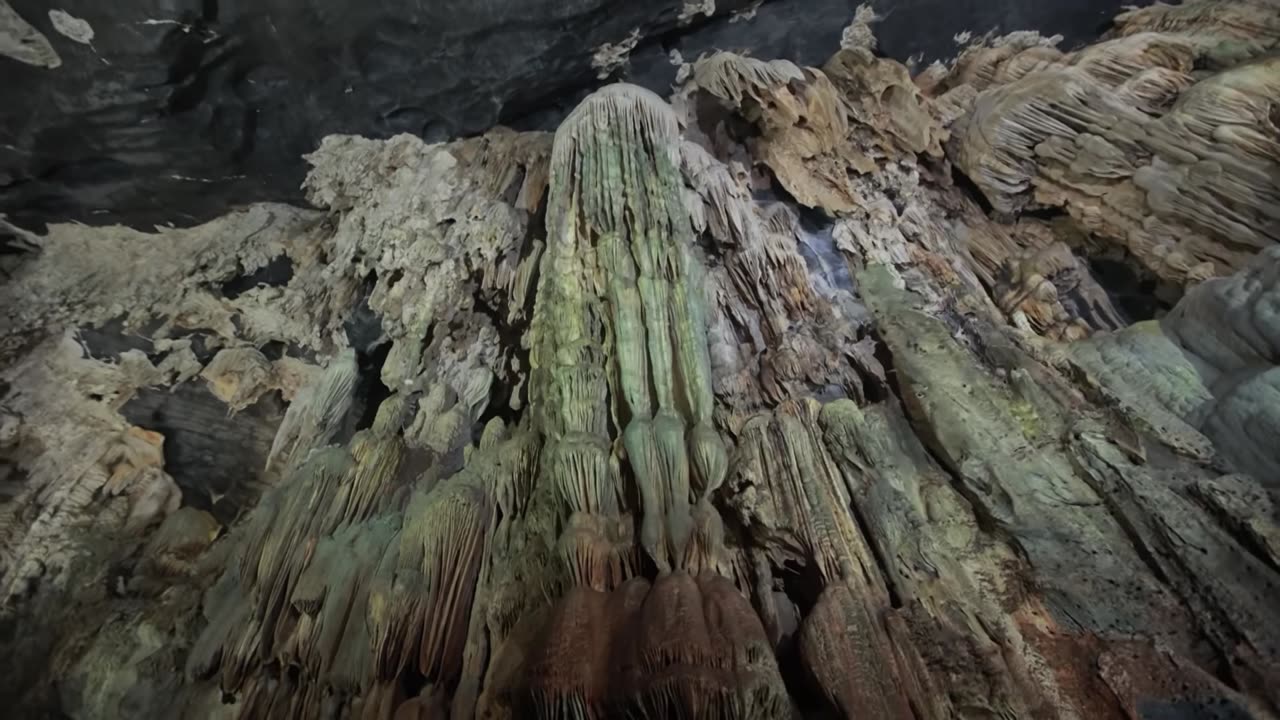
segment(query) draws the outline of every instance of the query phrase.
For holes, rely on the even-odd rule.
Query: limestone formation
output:
[[[447,143],[331,136],[309,157],[311,210],[259,204],[191,229],[52,226],[46,236],[16,233],[39,252],[16,263],[0,294],[10,313],[0,331],[0,629],[8,645],[0,695],[17,717],[364,718],[1039,718],[1276,717],[1280,712],[1280,369],[1280,140],[1274,48],[1280,8],[1273,0],[1193,1],[1126,11],[1102,41],[1070,52],[1027,33],[975,42],[953,63],[919,73],[873,53],[874,11],[859,10],[842,50],[819,68],[719,51],[694,60],[669,98],[623,83],[589,94],[553,134],[504,130]],[[714,3],[686,3],[688,20]]]
[[[1159,277],[1181,285],[1236,271],[1254,254],[1280,239],[1275,211],[1280,193],[1273,167],[1278,148],[1271,100],[1280,89],[1277,65],[1263,50],[1274,38],[1274,3],[1226,3],[1195,1],[1173,10],[1158,7],[1121,16],[1117,36],[1069,55],[1041,46],[972,52],[954,71],[958,83],[978,79],[971,112],[956,123],[952,149],[956,164],[971,177],[996,209],[1007,214],[1042,206],[1066,209],[1084,230],[1123,247]],[[1253,18],[1253,25],[1232,23],[1233,14]],[[1207,63],[1214,68],[1207,72],[1196,69]]]
[[[35,28],[12,8],[7,0],[0,2],[0,55],[28,64],[44,68],[54,69],[60,67],[63,62],[46,37]]]

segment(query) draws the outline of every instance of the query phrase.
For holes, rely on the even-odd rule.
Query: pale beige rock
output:
[[[1267,107],[1280,88],[1275,60],[1246,53],[1229,63],[1213,55],[1225,46],[1239,47],[1239,34],[1267,37],[1266,28],[1280,22],[1280,12],[1273,3],[1242,3],[1220,16],[1213,3],[1194,2],[1161,18],[1162,8],[1134,12],[1120,37],[1066,55],[1040,47],[1005,46],[961,61],[949,83],[975,85],[980,91],[969,112],[955,123],[950,154],[1000,212],[1015,213],[1032,206],[1065,208],[1082,228],[1126,249],[1158,276],[1181,286],[1239,270],[1252,254],[1280,240],[1274,209],[1280,201],[1279,137]],[[1210,74],[1197,73],[1194,67],[1212,57],[1218,65]],[[1180,18],[1202,24],[1198,33],[1181,32]],[[1232,12],[1253,17],[1252,24],[1233,24]],[[1136,32],[1149,25],[1157,32]]]
[[[51,69],[60,67],[62,61],[46,37],[32,26],[12,9],[8,1],[4,0],[0,5],[0,55],[28,64]]]
[[[85,20],[74,16],[61,9],[53,9],[48,12],[48,16],[53,25],[54,29],[64,36],[76,42],[88,45],[92,43],[95,33],[91,25]]]
[[[97,525],[114,532],[136,533],[177,508],[182,494],[164,469],[163,436],[128,424],[117,411],[141,386],[160,380],[159,372],[142,355],[126,355],[118,365],[87,358],[70,334],[41,343],[19,364],[2,372],[4,380],[24,390],[7,400],[15,417],[21,418],[20,430],[4,450],[25,468],[27,476],[19,493],[0,508],[0,581],[6,602],[44,581],[61,588],[69,581],[66,571],[92,538],[84,535],[83,527]]]

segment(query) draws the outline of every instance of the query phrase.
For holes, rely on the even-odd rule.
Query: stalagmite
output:
[[[606,415],[625,427],[620,438],[641,502],[641,542],[655,563],[666,570],[679,565],[689,541],[694,481],[703,493],[719,484],[724,472],[724,442],[712,427],[712,390],[699,260],[692,254],[693,234],[683,202],[676,116],[661,99],[639,88],[618,85],[585,100],[557,133],[552,160],[548,247],[531,331],[533,338],[531,403],[547,415],[550,444],[543,453],[545,471],[562,489],[571,511],[614,515],[621,479],[611,471],[609,440],[604,433]]]
[[[1271,718],[1280,715],[1280,447],[1280,215],[1275,0],[1191,1],[1126,10],[1101,41],[1069,51],[1034,33],[985,38],[920,74],[874,51],[875,10],[860,9],[841,49],[820,67],[718,50],[686,64],[669,98],[622,82],[589,93],[551,134],[500,129],[454,142],[328,136],[309,157],[308,196],[320,211],[257,204],[193,229],[52,226],[45,236],[13,230],[35,252],[0,287],[0,303],[15,309],[0,330],[0,625],[13,671],[0,674],[0,695],[24,718],[51,708],[75,718],[797,718]]]

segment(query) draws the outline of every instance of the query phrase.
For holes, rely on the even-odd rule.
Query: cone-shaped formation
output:
[[[747,599],[728,579],[712,574],[695,576],[682,572],[661,575],[652,585],[642,579],[631,580],[610,594],[580,587],[569,592],[558,604],[529,667],[527,696],[537,718],[583,717],[696,718],[790,718],[793,711],[761,622]]]
[[[386,554],[371,591],[368,620],[374,631],[373,644],[384,677],[396,678],[402,668],[411,667],[429,681],[448,686],[457,680],[461,670],[461,658],[473,596],[492,511],[485,491],[464,477],[456,477],[429,492],[416,492],[408,505],[397,551]]]
[[[915,717],[905,695],[897,685],[892,665],[883,661],[893,656],[886,637],[866,608],[855,599],[847,587],[837,583],[825,589],[804,624],[800,635],[801,656],[818,685],[845,718],[873,717],[894,720],[910,720]]]
[[[733,574],[732,562],[725,551],[723,522],[708,499],[728,475],[728,450],[712,423],[713,401],[701,260],[696,256],[680,166],[678,127],[672,108],[646,90],[618,85],[591,96],[558,131],[553,150],[548,242],[533,323],[531,402],[547,439],[540,482],[555,486],[563,506],[559,552],[573,585],[558,602],[528,664],[527,696],[539,717],[785,717],[791,709],[759,621],[745,597],[719,573]],[[639,543],[662,573],[652,589],[641,579],[627,580],[637,567],[629,517],[618,512],[630,497],[639,499]],[[702,572],[697,581],[683,567]]]
[[[631,520],[629,515],[614,523],[599,516],[579,512],[572,515],[559,543],[562,560],[567,566],[570,578],[575,585],[584,586],[600,591],[607,591],[617,587],[635,574],[634,541],[631,530]]]
[[[371,428],[357,433],[348,450],[332,446],[316,451],[255,509],[247,530],[237,538],[236,562],[205,599],[209,623],[186,661],[189,675],[203,677],[217,671],[224,692],[243,693],[240,717],[271,717],[285,703],[301,716],[315,717],[324,702],[360,704],[368,717],[389,717],[402,677],[421,678],[440,688],[452,688],[461,677],[472,606],[494,513],[488,481],[464,472],[434,487],[420,482],[407,495],[397,481],[406,446],[399,434],[406,414],[404,399],[394,395],[381,405]],[[264,668],[276,664],[300,667],[300,673],[276,682],[264,682]]]
[[[355,352],[348,348],[331,361],[319,382],[303,388],[289,408],[272,444],[267,464],[269,469],[277,461],[286,468],[292,468],[306,458],[308,452],[330,443],[351,406],[357,375],[357,366]]]
[[[684,202],[676,116],[664,101],[642,88],[622,85],[609,87],[584,100],[557,133],[552,156],[549,237],[533,324],[531,400],[549,440],[543,455],[543,478],[558,487],[567,510],[613,516],[624,491],[613,460],[619,450],[606,430],[610,424],[621,428],[621,447],[641,503],[641,543],[656,564],[667,569],[681,564],[691,530],[691,503],[720,485],[727,470],[725,444],[711,424],[713,401],[703,293],[703,268],[693,251],[694,237]]]

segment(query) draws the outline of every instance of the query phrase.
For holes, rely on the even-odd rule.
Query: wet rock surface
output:
[[[586,93],[604,83],[592,61],[599,48],[637,38],[606,79],[627,79],[666,95],[675,76],[671,51],[690,61],[713,50],[729,50],[817,65],[835,50],[859,3],[850,0],[723,0],[713,2],[587,0],[391,2],[387,3],[205,0],[140,0],[109,5],[83,0],[55,3],[9,0],[9,6],[59,58],[60,65],[14,59],[26,49],[0,54],[5,100],[0,116],[0,211],[27,228],[69,218],[93,224],[121,222],[142,228],[169,223],[184,226],[211,219],[236,204],[270,200],[300,201],[306,154],[328,133],[351,133],[383,138],[406,132],[433,142],[478,133],[499,123],[552,130]],[[927,62],[956,54],[955,34],[1032,30],[1063,33],[1069,46],[1092,38],[1121,4],[1115,0],[1047,4],[1030,0],[1003,0],[993,3],[912,0],[874,3],[884,18],[879,34],[883,51],[901,60],[917,55]],[[91,30],[91,39],[54,28],[53,10]]]

